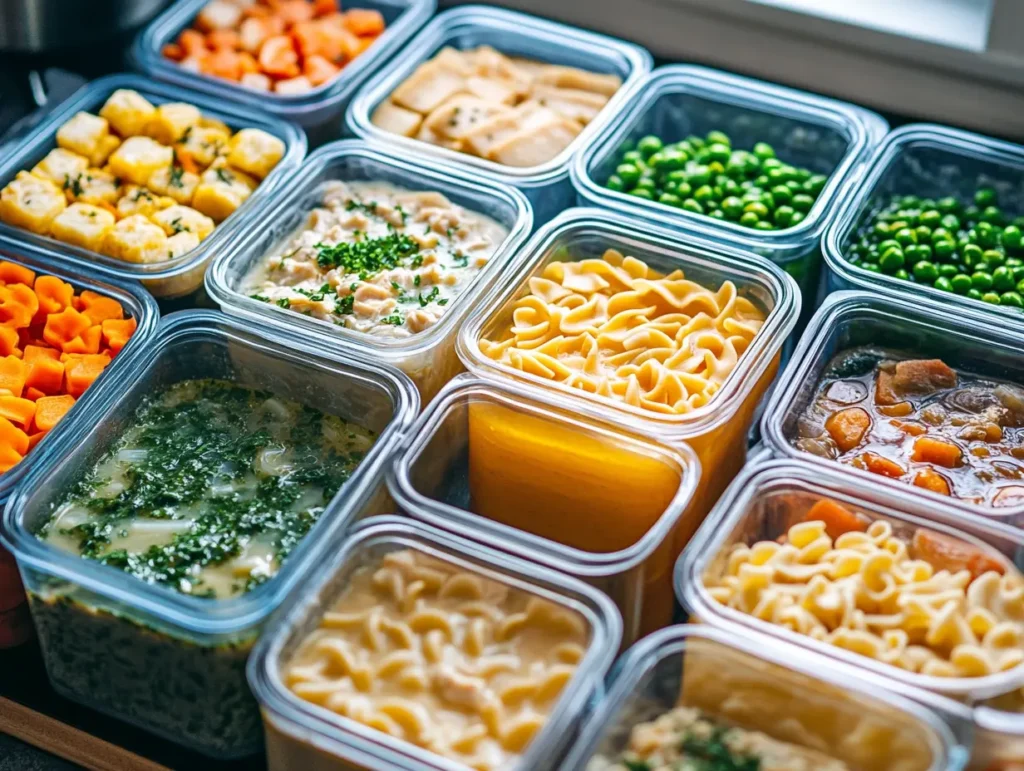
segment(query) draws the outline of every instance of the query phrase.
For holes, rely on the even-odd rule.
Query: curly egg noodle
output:
[[[580,614],[413,550],[391,552],[377,564],[356,569],[343,594],[284,670],[284,681],[296,696],[390,735],[482,771],[503,767],[520,755],[544,725],[549,714],[585,654],[590,631]]]
[[[783,542],[763,541],[750,545],[736,544],[728,555],[723,575],[704,579],[713,598],[724,605],[815,639],[912,672],[939,677],[979,677],[1012,669],[1024,663],[1024,576],[1011,568],[1004,574],[989,568],[977,575],[966,567],[935,565],[912,554],[916,546],[939,536],[918,530],[911,544],[895,535],[890,522],[874,520],[864,532],[846,531],[833,540],[826,531],[826,522],[814,520],[793,525]]]
[[[642,261],[609,248],[600,259],[549,263],[541,275],[529,279],[529,293],[515,303],[512,326],[501,340],[481,340],[480,347],[484,355],[523,372],[661,414],[684,414],[708,404],[728,378],[764,323],[766,315],[749,300],[739,295],[736,286],[728,280],[715,292],[685,278],[682,269],[662,276]]]

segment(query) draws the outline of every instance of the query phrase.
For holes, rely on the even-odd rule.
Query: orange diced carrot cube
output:
[[[35,426],[38,431],[50,431],[75,404],[75,397],[68,395],[42,397],[36,403]]]

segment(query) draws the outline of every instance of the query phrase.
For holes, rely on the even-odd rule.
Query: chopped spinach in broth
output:
[[[220,599],[241,594],[275,575],[290,552],[318,520],[338,489],[346,482],[376,438],[371,431],[272,394],[214,379],[181,382],[146,400],[139,408],[134,424],[58,507],[38,536],[58,547],[118,568],[146,582],[164,584],[190,595]]]

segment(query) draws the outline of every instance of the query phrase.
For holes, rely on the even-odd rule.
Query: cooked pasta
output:
[[[1024,663],[1024,576],[971,545],[928,530],[918,530],[909,542],[897,536],[888,520],[863,521],[864,528],[835,533],[824,520],[809,518],[790,527],[784,540],[735,545],[728,554],[722,575],[705,577],[711,596],[724,605],[815,639],[915,673],[939,677],[979,677],[1011,669]]]
[[[297,697],[476,769],[494,770],[520,755],[540,729],[585,652],[589,633],[582,615],[411,549],[387,554],[378,564],[357,569],[339,600],[283,671],[285,683]]]
[[[688,412],[708,404],[734,369],[765,321],[765,314],[728,280],[715,292],[685,278],[682,269],[663,276],[638,259],[608,249],[601,259],[549,263],[541,275],[529,279],[529,293],[515,303],[512,325],[500,340],[481,340],[480,347],[485,355],[515,369],[653,412],[675,415]]]

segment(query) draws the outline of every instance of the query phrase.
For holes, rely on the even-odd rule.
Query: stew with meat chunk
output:
[[[902,359],[896,354],[879,349],[856,348],[838,355],[828,366],[812,403],[799,418],[795,447],[811,453],[968,502],[999,508],[1024,504],[1024,388],[956,371],[939,359]]]

